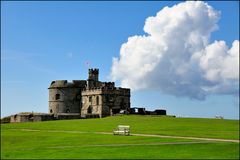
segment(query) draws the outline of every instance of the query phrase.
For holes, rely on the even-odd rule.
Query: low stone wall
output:
[[[1,118],[1,124],[6,123],[10,123],[10,121],[11,117],[9,116],[7,117]]]
[[[86,113],[85,118],[100,118],[100,115],[98,114],[87,114]]]
[[[24,113],[26,114],[19,113],[19,114],[12,115],[10,118],[10,122],[12,123],[19,122],[30,122],[45,121],[52,120],[54,119],[53,114],[42,114],[26,113],[28,114]]]
[[[81,114],[77,113],[62,113],[54,114],[40,113],[34,114],[36,113],[20,113],[10,116],[8,122],[10,121],[10,123],[25,122],[33,122],[42,121],[59,120],[77,119],[88,118],[101,118],[99,114],[88,114],[83,116],[85,117],[81,117]],[[104,115],[101,117],[110,116],[108,115]],[[1,121],[3,124],[2,120]]]
[[[57,120],[61,120],[74,119],[80,119],[81,117],[81,115],[79,114],[73,114],[69,113],[71,114],[64,113],[63,114],[59,114],[55,115],[55,119]]]

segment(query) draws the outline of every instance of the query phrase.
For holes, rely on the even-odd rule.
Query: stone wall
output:
[[[82,106],[81,113],[82,117],[86,117],[87,114],[99,114],[100,117],[110,116],[110,115],[119,113],[121,110],[125,110],[130,111],[130,91],[129,89],[117,88],[113,87],[115,88],[109,88],[91,89],[82,91]]]
[[[81,113],[82,117],[86,117],[86,115],[92,114],[96,115],[100,115],[98,116],[101,117],[102,111],[102,91],[101,89],[98,89],[94,90],[88,90],[82,91],[82,106]]]
[[[56,115],[55,118],[55,119],[60,120],[75,119],[80,119],[81,117],[80,113],[60,113]]]
[[[81,103],[81,89],[79,88],[56,88],[52,89],[49,89],[49,113],[55,113],[53,114],[60,113],[80,113]]]
[[[73,83],[62,80],[59,81],[53,81],[48,89],[49,89],[49,113],[57,114],[58,113],[79,113],[81,112],[82,102],[81,104],[82,99],[81,98],[81,90],[86,87],[86,81],[80,80],[73,80]]]
[[[18,122],[31,122],[42,121],[53,120],[53,114],[31,114],[33,113],[25,114],[20,113],[18,114],[13,115],[10,117],[10,121],[11,123]]]
[[[98,117],[103,117],[119,113],[121,110],[130,111],[130,89],[123,88],[119,88],[115,87],[115,82],[102,82],[98,80],[99,73],[99,69],[89,69],[89,74],[87,80],[75,80],[71,83],[64,80],[53,81],[48,89],[49,89],[49,113],[53,113],[55,115],[62,113],[79,113],[83,117]]]

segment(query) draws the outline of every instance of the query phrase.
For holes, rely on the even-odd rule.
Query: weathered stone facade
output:
[[[75,119],[80,119],[81,117],[79,113],[64,113],[52,114],[42,113],[26,112],[20,112],[22,113],[18,113],[14,115],[12,115],[11,114],[9,123],[24,122],[34,122],[41,121],[58,120]]]
[[[53,81],[48,89],[49,89],[49,113],[53,114],[64,113],[79,113],[80,115],[81,104],[82,106],[81,99],[81,90],[85,88],[86,84],[86,81],[73,80],[73,82],[67,82],[67,80],[61,80],[57,81]]]
[[[129,112],[130,106],[130,90],[128,89],[119,88],[111,87],[110,88],[106,87],[102,87],[98,88],[94,88],[88,89],[82,91],[82,104],[81,114],[83,117],[90,114],[97,115],[101,117],[107,116],[118,113],[122,110],[125,110]]]
[[[52,120],[53,118],[53,114],[39,113],[35,113],[27,112],[23,113],[24,112],[13,115],[10,117],[10,121],[11,123],[18,122],[29,122],[44,121]]]
[[[116,88],[114,82],[102,82],[98,80],[99,73],[99,69],[89,69],[89,75],[87,80],[73,80],[73,82],[67,82],[67,80],[63,80],[53,81],[48,89],[49,89],[49,113],[54,114],[56,118],[57,115],[64,113],[76,113],[80,114],[82,118],[95,117],[103,117],[118,113],[122,110],[129,112],[130,110],[130,89],[124,88]]]

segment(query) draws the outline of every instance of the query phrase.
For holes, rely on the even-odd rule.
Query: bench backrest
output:
[[[130,126],[122,125],[118,125],[118,130],[130,130]]]

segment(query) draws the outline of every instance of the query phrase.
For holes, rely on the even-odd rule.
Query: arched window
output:
[[[67,108],[66,113],[70,113],[70,109],[68,109]]]
[[[88,109],[88,114],[91,114],[92,112],[92,106],[89,106]]]
[[[61,99],[60,98],[60,94],[56,94],[55,96],[55,100]]]
[[[51,108],[50,111],[51,114],[53,112]]]
[[[97,96],[96,99],[96,105],[99,105],[99,96]]]

